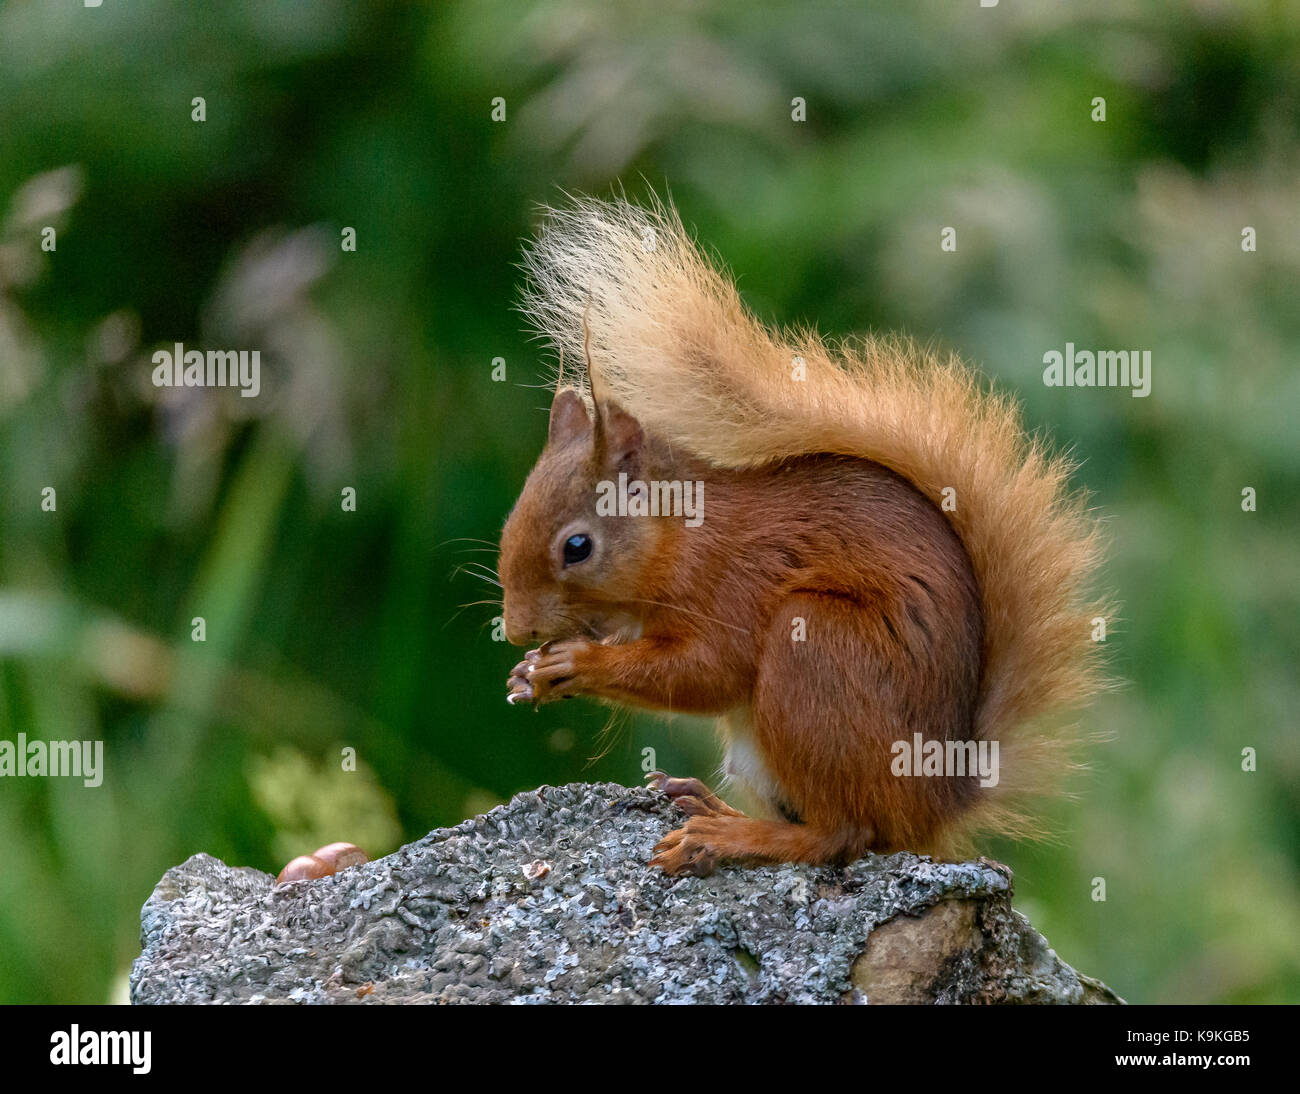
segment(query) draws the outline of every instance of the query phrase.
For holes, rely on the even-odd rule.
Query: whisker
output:
[[[477,606],[488,605],[497,608],[499,613],[502,609],[502,605],[499,601],[491,600],[481,600],[479,601],[473,601],[459,606],[458,610],[444,622],[442,629],[444,629],[457,619],[469,608]],[[483,625],[489,624],[493,621],[489,619]]]
[[[633,603],[641,603],[670,609],[693,615],[715,624],[735,630],[741,633],[748,633],[748,629],[708,615],[704,613],[685,608],[680,605],[648,599],[639,598],[631,601]]]
[[[451,576],[452,580],[462,573],[503,589],[503,584],[490,572],[487,574],[468,568],[476,563],[465,563],[456,567]]]
[[[631,724],[632,710],[617,708],[611,711],[610,717],[598,734],[601,747],[595,755],[589,756],[583,770],[588,770],[610,753],[618,742],[623,733]]]

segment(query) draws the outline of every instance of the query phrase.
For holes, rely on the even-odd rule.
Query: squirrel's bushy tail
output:
[[[1002,778],[996,791],[986,792],[964,828],[1034,835],[1033,824],[1017,806],[1023,792],[1046,791],[1071,763],[1071,731],[1055,720],[1100,687],[1099,645],[1090,640],[1091,620],[1107,611],[1083,591],[1101,556],[1098,524],[1067,483],[1073,465],[1024,432],[1016,404],[993,391],[955,357],[938,358],[901,337],[869,338],[832,347],[812,333],[767,329],[743,306],[733,282],[702,254],[671,207],[582,199],[549,214],[526,258],[525,314],[568,362],[582,360],[585,315],[595,387],[637,417],[648,431],[720,467],[740,468],[818,451],[866,457],[898,472],[939,505],[947,494],[956,507],[945,513],[967,549],[982,593],[987,636],[976,735],[999,744]]]

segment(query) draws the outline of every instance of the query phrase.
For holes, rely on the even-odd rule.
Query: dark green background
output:
[[[1114,738],[1090,753],[1093,769],[1051,813],[1057,844],[990,848],[1017,870],[1017,901],[1065,959],[1136,1001],[1296,1001],[1300,996],[1296,702],[1300,560],[1297,512],[1300,10],[1294,3],[1021,3],[773,4],[121,2],[0,2],[0,737],[104,740],[105,786],[46,779],[0,781],[0,1001],[98,1001],[123,997],[142,902],[165,869],[198,850],[266,870],[329,839],[353,838],[377,854],[540,783],[599,778],[638,782],[646,747],[670,770],[709,776],[718,757],[706,725],[630,717],[605,738],[606,710],[581,702],[533,714],[502,702],[513,651],[491,640],[491,587],[456,569],[493,541],[545,434],[542,354],[516,315],[519,245],[560,190],[670,192],[686,220],[728,264],[759,315],[832,333],[895,328],[958,350],[1023,398],[1029,420],[1075,451],[1116,542],[1106,576],[1124,608],[1110,642],[1126,686],[1085,713],[1085,728]],[[173,344],[263,349],[263,395],[153,389],[150,354]],[[1043,387],[1042,354],[1065,345],[1152,350],[1153,394]],[[343,746],[356,748],[362,771],[339,774]],[[940,253],[943,226],[958,228],[958,252]],[[357,253],[340,252],[342,227],[357,229]],[[207,643],[190,642],[192,617],[207,619]],[[43,226],[57,227],[57,251],[39,251]],[[1258,253],[1241,252],[1244,225],[1258,230]],[[340,511],[344,486],[357,488],[358,512]],[[793,97],[807,99],[808,122],[791,122]],[[1258,750],[1258,772],[1241,771],[1242,748]],[[1241,511],[1244,486],[1258,490],[1258,512]],[[40,510],[43,487],[57,488],[57,512]],[[490,121],[492,97],[506,98],[507,121]],[[207,121],[190,120],[192,97],[206,98]],[[495,357],[506,359],[509,383],[491,382]],[[1090,120],[1094,96],[1106,98],[1107,121]]]

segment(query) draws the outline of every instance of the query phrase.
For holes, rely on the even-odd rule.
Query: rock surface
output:
[[[840,870],[799,865],[720,869],[713,877],[672,879],[644,865],[655,842],[683,819],[659,793],[608,784],[576,784],[517,795],[510,803],[406,846],[390,856],[322,879],[276,886],[272,876],[198,854],[166,873],[142,909],[142,954],[132,969],[133,1003],[408,1002],[451,1003],[837,1003],[841,1002],[1118,1003],[1110,989],[1066,966],[1010,904],[1011,874],[988,860],[945,865],[907,854],[868,857]]]

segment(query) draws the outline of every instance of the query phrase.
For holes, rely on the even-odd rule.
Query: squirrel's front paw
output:
[[[583,638],[573,638],[544,643],[539,649],[529,651],[521,662],[514,667],[509,675],[507,701],[512,704],[530,703],[535,707],[545,702],[561,698],[570,698],[582,692],[581,660],[594,644]]]

